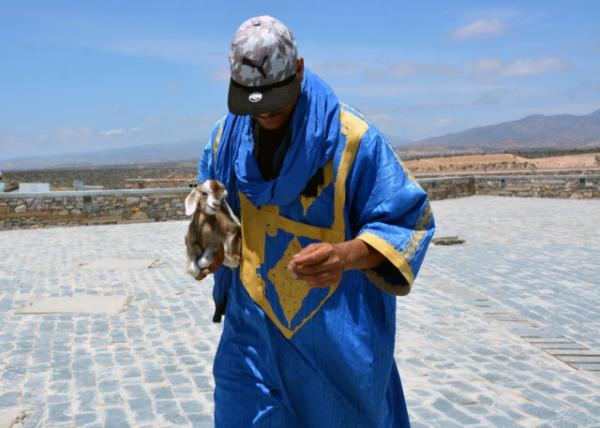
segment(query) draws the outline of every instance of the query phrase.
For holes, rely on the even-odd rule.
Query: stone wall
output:
[[[472,176],[468,176],[466,177],[450,177],[428,178],[417,179],[419,183],[428,194],[431,200],[437,200],[464,197],[475,195],[476,189],[476,179]]]
[[[463,197],[475,195],[489,195],[523,197],[568,198],[600,198],[600,175],[478,175],[476,176],[464,176],[425,178],[418,178],[419,183],[428,192],[430,199],[434,200]]]
[[[184,200],[188,193],[188,188],[168,189],[118,190],[80,191],[37,193],[0,193],[0,229],[34,228],[55,225],[61,226],[70,225],[103,224],[111,224],[131,222],[162,221],[187,218],[184,212]]]
[[[184,212],[184,200],[189,191],[188,187],[165,189],[137,189],[32,193],[0,193],[0,229],[34,228],[55,225],[109,224],[132,222],[177,220],[187,219]],[[600,198],[600,175],[583,176],[579,175],[504,175],[469,176],[430,178],[417,179],[433,200],[464,197],[475,195],[488,195],[563,198]]]
[[[185,187],[192,188],[195,184],[194,178],[188,178],[190,179],[182,178],[152,179],[138,179],[125,179],[125,188],[130,189],[144,189],[167,188],[174,188]]]
[[[521,175],[504,175],[500,176],[479,176],[475,178],[476,186],[476,194],[505,196],[528,197],[561,198],[576,198],[580,199],[591,198],[600,198],[600,175]]]
[[[41,182],[50,183],[50,191],[73,190],[73,182],[79,180],[86,185],[101,186],[105,189],[125,189],[127,179],[149,178],[158,179],[184,178],[193,181],[197,173],[197,165],[190,162],[191,166],[169,167],[154,167],[148,166],[132,167],[115,167],[83,168],[55,169],[24,171],[11,171],[3,170],[4,180],[9,188],[9,183],[30,182]],[[171,187],[184,187],[178,184]],[[152,186],[144,186],[148,188]]]

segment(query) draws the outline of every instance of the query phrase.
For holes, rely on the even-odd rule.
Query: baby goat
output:
[[[224,251],[224,265],[234,268],[239,265],[241,249],[241,227],[239,221],[232,211],[226,200],[227,192],[223,184],[216,180],[207,180],[196,186],[186,198],[185,203],[186,215],[193,215],[185,239],[188,259],[186,272],[195,277],[212,263],[215,252],[223,245]]]

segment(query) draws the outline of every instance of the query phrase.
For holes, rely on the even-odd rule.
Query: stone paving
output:
[[[467,241],[462,246],[432,246],[411,294],[398,300],[397,358],[414,427],[498,426],[503,427],[600,427],[600,356],[600,324],[600,201],[475,197],[433,202],[439,235],[457,235]],[[187,222],[169,222],[0,232],[0,427],[122,427],[212,426],[212,362],[222,325],[212,323],[211,278],[199,284],[184,273],[184,235]],[[73,299],[88,295],[111,296],[110,307],[99,301],[96,310],[84,314],[68,311]],[[39,299],[75,297],[61,300],[60,313],[53,313]]]

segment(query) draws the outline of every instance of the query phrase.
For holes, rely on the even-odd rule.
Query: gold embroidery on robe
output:
[[[308,197],[301,194],[300,199],[303,209],[303,213],[305,217],[308,210],[315,200],[320,196],[322,191],[333,182],[333,162],[329,161],[323,169],[323,173],[324,179],[322,184],[318,186],[317,195],[313,197]]]
[[[268,278],[274,285],[278,295],[280,305],[282,308],[289,328],[291,328],[291,323],[294,318],[301,308],[304,300],[312,288],[304,281],[295,279],[287,268],[293,256],[303,249],[302,248],[296,236],[290,242],[283,256],[276,265],[268,273]]]
[[[240,277],[244,287],[252,299],[264,312],[288,340],[311,318],[316,314],[338,287],[338,283],[331,284],[326,295],[305,310],[309,313],[300,320],[295,320],[312,288],[303,281],[294,280],[286,268],[292,256],[301,250],[300,238],[306,238],[312,241],[336,243],[346,240],[344,213],[346,179],[353,163],[362,136],[368,129],[368,124],[360,118],[341,108],[340,113],[340,121],[346,141],[337,169],[334,182],[333,163],[329,162],[331,170],[324,168],[324,184],[319,193],[330,183],[334,183],[333,223],[331,228],[324,228],[291,220],[281,215],[277,206],[256,207],[240,192],[240,204],[242,231],[242,258],[240,266]],[[280,260],[273,266],[264,266],[266,258],[266,236],[276,237],[281,230],[294,236]],[[278,296],[285,320],[281,319],[276,313],[266,293],[267,286],[266,281],[270,281]],[[316,198],[302,202],[305,213]],[[261,274],[263,269],[269,270],[264,278]]]

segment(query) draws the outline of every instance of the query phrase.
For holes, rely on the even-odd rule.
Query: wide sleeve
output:
[[[216,152],[222,132],[224,117],[214,125],[211,131],[211,135],[202,152],[198,164],[198,172],[197,170],[198,183],[202,183],[207,179],[214,179],[216,176],[214,165]]]
[[[427,248],[434,232],[435,226],[427,195],[406,169],[393,149],[381,133],[371,127],[362,137],[347,184],[348,200],[348,209],[351,231],[354,237],[363,241],[385,256],[386,262],[376,268],[363,271],[369,280],[375,285],[390,293],[397,295],[404,295],[408,293],[424,259]]]

